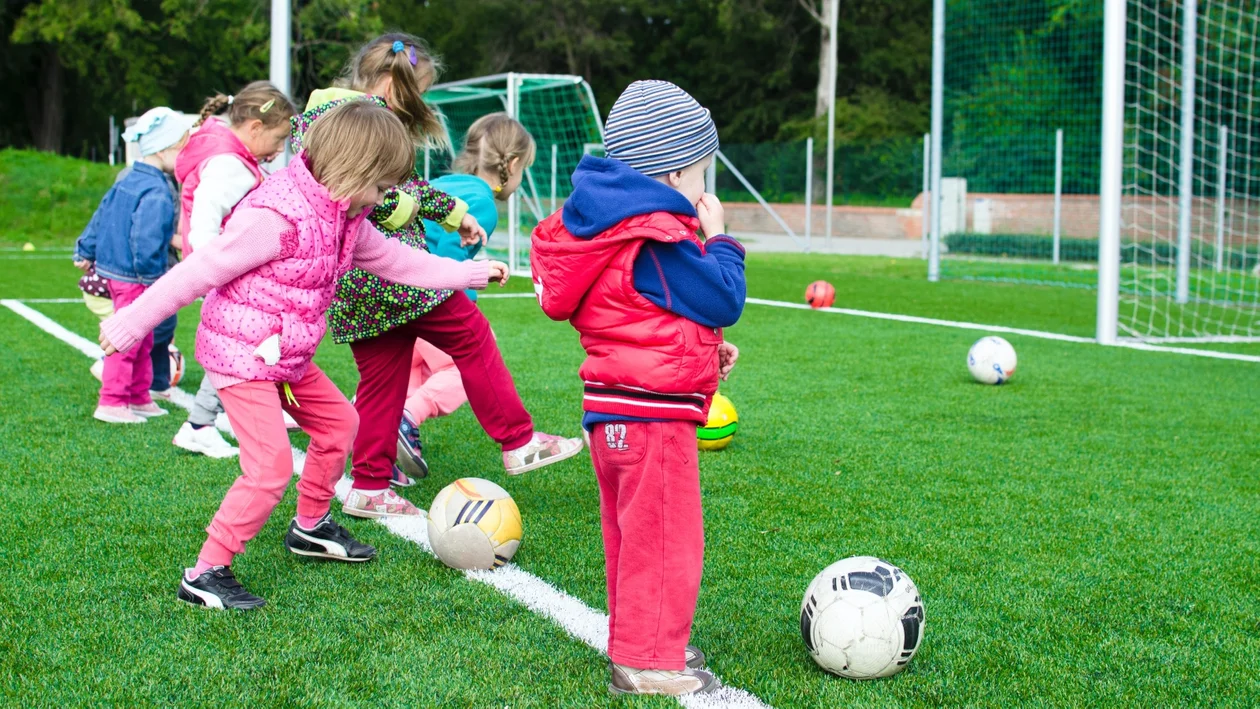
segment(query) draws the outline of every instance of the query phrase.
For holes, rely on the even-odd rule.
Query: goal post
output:
[[[501,208],[500,236],[496,236],[487,247],[487,252],[508,262],[513,275],[527,275],[529,271],[529,238],[533,228],[571,193],[569,177],[590,145],[603,144],[603,125],[592,89],[581,76],[520,73],[505,73],[438,84],[431,88],[424,98],[440,112],[446,123],[455,153],[462,149],[467,129],[479,118],[490,113],[504,112],[520,121],[533,137],[536,145],[535,162],[526,172],[521,186]],[[425,158],[433,176],[450,171],[453,154],[427,154]]]

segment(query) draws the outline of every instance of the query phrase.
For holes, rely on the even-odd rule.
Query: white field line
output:
[[[806,304],[794,303],[747,297],[747,302],[752,304],[802,310],[816,310],[821,312],[892,321],[940,326],[991,333],[1004,333],[1057,341],[1087,344],[1098,344],[1094,338],[1067,335],[1043,331],[938,319],[907,315],[840,308],[814,308]],[[1113,346],[1145,351],[1171,353],[1237,361],[1260,362],[1260,356],[1195,349],[1162,346],[1130,341],[1119,341]]]
[[[608,616],[587,606],[583,602],[513,564],[489,571],[468,570],[464,572],[466,578],[492,587],[537,613],[552,620],[570,635],[583,642],[602,655],[607,654]],[[13,300],[0,300],[0,304],[11,309],[41,329],[93,359],[99,358],[103,353],[100,347],[21,303]],[[715,692],[704,696],[680,697],[679,703],[688,709],[755,709],[768,707],[752,694],[734,687],[724,686]],[[433,555],[428,541],[426,516],[412,518],[385,518],[377,521],[395,535],[411,541]],[[171,403],[187,410],[192,408],[194,395],[176,387],[172,392]],[[344,476],[336,486],[336,497],[344,503],[353,483]],[[293,448],[295,473],[300,475],[306,452]],[[232,431],[225,416],[220,415],[216,426],[230,435]],[[534,294],[518,294],[532,298]]]

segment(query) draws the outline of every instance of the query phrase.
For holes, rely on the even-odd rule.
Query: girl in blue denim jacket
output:
[[[130,173],[116,183],[104,197],[75,246],[75,265],[84,270],[94,267],[96,273],[107,281],[112,302],[116,310],[128,305],[168,270],[168,251],[174,232],[176,206],[165,176],[173,173],[176,156],[184,144],[195,117],[178,114],[165,106],[147,111],[124,135],[127,142],[137,142],[142,158],[133,165]],[[151,417],[166,415],[166,411],[153,403],[149,390],[153,375],[150,353],[154,339],[151,333],[140,345],[124,354],[113,354],[105,358],[100,395],[94,418],[109,423],[144,423]]]

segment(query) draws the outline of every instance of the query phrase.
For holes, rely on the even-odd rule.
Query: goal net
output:
[[[534,226],[561,205],[572,189],[569,178],[582,156],[603,142],[603,127],[593,93],[587,83],[579,76],[508,73],[435,85],[424,97],[445,117],[455,151],[462,149],[465,133],[475,120],[490,113],[505,112],[519,120],[532,135],[537,147],[535,162],[526,172],[521,186],[500,209],[500,226],[485,249],[490,255],[508,262],[514,274],[529,273],[529,237]],[[428,176],[433,178],[449,172],[453,155],[429,152],[421,156]]]
[[[1126,16],[1124,135],[1117,336],[1159,342],[1260,342],[1260,107],[1257,35],[1260,30],[1260,6],[1252,0],[1128,0]]]

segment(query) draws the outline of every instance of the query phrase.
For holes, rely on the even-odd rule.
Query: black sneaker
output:
[[[202,605],[210,608],[248,610],[259,608],[266,604],[265,600],[246,591],[238,581],[229,566],[214,566],[191,581],[183,574],[178,594],[179,599],[194,605]]]
[[[362,562],[372,560],[376,554],[374,547],[359,542],[352,537],[347,530],[333,521],[330,514],[326,514],[313,530],[304,530],[293,519],[285,538],[285,546],[291,552],[298,555],[331,559],[349,562]]]
[[[396,464],[404,475],[400,478],[406,483],[401,483],[398,478],[391,482],[397,486],[409,486],[413,483],[408,478],[425,478],[429,472],[429,468],[422,455],[423,451],[423,446],[419,436],[419,428],[414,419],[408,412],[404,411],[399,427],[396,454]]]

